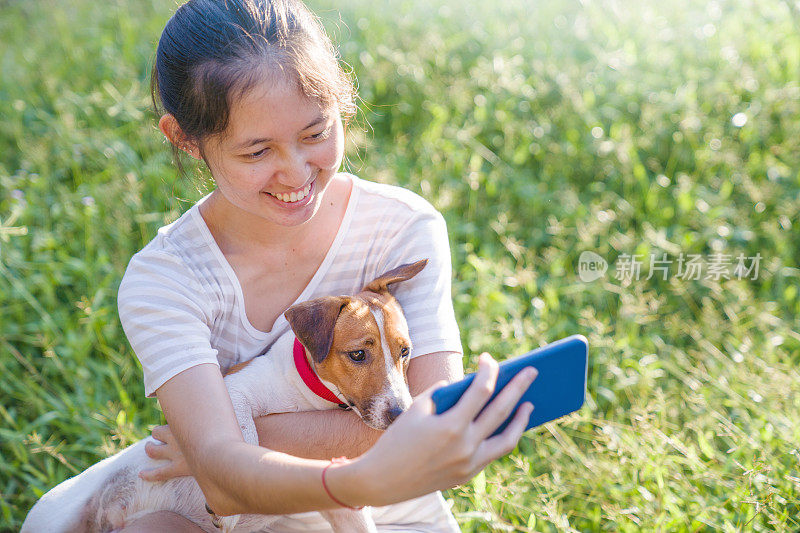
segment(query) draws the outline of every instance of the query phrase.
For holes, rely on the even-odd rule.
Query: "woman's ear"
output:
[[[195,159],[202,160],[202,156],[199,147],[196,142],[189,140],[180,127],[177,121],[173,115],[166,113],[160,119],[158,125],[160,130],[171,143],[179,149],[183,151]]]

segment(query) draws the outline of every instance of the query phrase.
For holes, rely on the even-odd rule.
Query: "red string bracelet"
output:
[[[359,510],[363,508],[363,506],[356,507],[350,506],[342,502],[333,496],[326,483],[326,472],[332,465],[337,464],[346,464],[350,462],[346,457],[339,457],[335,458],[332,458],[330,462],[323,470],[321,475],[323,487],[329,497],[338,505],[342,507],[354,510]]]

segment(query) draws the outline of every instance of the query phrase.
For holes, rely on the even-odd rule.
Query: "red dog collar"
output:
[[[311,367],[305,355],[305,348],[299,340],[295,338],[293,349],[294,362],[297,370],[301,378],[311,391],[320,397],[330,402],[337,404],[342,408],[349,408],[349,405],[345,404],[329,389],[323,384]]]

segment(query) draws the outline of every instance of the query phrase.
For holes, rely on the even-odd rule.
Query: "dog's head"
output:
[[[424,260],[400,266],[373,280],[354,296],[327,296],[298,304],[286,310],[285,315],[296,336],[309,352],[316,372],[320,378],[334,384],[368,425],[383,430],[412,403],[406,376],[411,348],[408,326],[399,303],[389,291],[389,285],[410,279],[422,270],[428,262]]]

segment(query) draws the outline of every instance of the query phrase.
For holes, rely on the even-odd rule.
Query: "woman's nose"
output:
[[[298,150],[288,152],[284,158],[283,163],[278,176],[280,183],[290,188],[299,188],[306,185],[311,175],[311,166],[307,161],[305,156]]]

